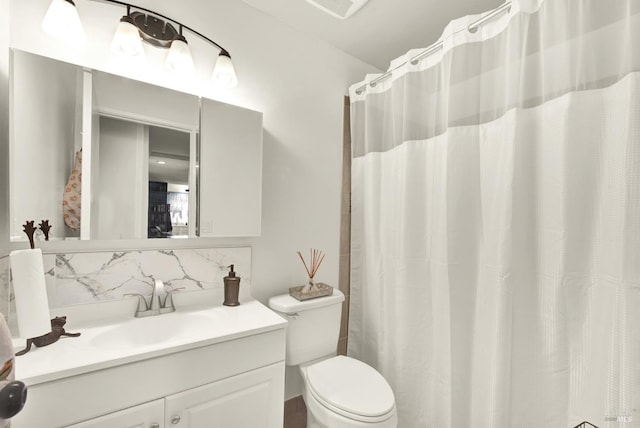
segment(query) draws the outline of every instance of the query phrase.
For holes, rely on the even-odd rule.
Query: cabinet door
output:
[[[93,419],[69,426],[66,428],[164,428],[164,400],[160,399],[154,401],[129,408]]]
[[[199,220],[201,237],[228,237],[259,236],[261,232],[262,156],[262,113],[202,98],[201,103],[201,117],[199,185]]]
[[[165,403],[166,427],[192,428],[281,428],[283,424],[284,378],[284,363],[279,363],[255,370],[167,397]]]

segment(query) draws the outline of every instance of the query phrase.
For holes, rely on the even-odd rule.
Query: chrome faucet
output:
[[[124,296],[137,296],[139,300],[137,309],[135,313],[135,317],[143,317],[152,316],[175,311],[175,308],[172,297],[173,293],[185,289],[183,288],[175,288],[167,292],[161,280],[155,280],[153,289],[149,301],[142,294],[136,293],[125,294]]]
[[[155,280],[153,290],[150,301],[149,308],[152,312],[152,315],[156,315],[159,314],[161,309],[163,305],[160,303],[162,302],[161,298],[164,297],[166,301],[166,293],[164,285],[161,280]]]

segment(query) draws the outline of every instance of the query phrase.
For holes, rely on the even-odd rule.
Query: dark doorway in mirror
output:
[[[189,200],[189,186],[190,138],[189,134],[178,130],[156,126],[149,126],[149,161],[148,168],[149,172],[148,219],[148,238],[180,238],[188,237]]]

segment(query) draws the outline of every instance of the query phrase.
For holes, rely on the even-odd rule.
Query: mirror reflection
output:
[[[80,169],[77,175],[81,175],[82,121],[82,103],[81,70],[76,66],[17,51],[12,51],[10,106],[10,192],[11,196],[10,213],[11,240],[23,242],[27,238],[21,229],[26,220],[35,220],[36,224],[43,219],[49,219],[52,226],[51,234],[56,237],[76,238],[80,236],[79,226],[72,228],[66,226],[63,219],[62,200],[67,182],[76,164]]]
[[[190,158],[189,141],[189,133],[153,126],[149,129],[149,163],[148,186],[149,191],[148,202],[148,237],[188,237],[189,213],[189,162]],[[168,217],[164,214],[158,217],[157,213],[168,213]]]
[[[10,222],[12,241],[27,241],[21,226],[28,220],[50,220],[52,240],[80,239],[85,240],[256,236],[260,235],[262,151],[262,113],[95,70],[89,69],[14,49],[11,53],[10,82]]]
[[[199,125],[199,97],[93,70],[84,70],[80,67],[14,49],[12,53],[11,148],[11,235],[13,241],[24,241],[22,226],[26,220],[50,219],[52,239],[131,239],[196,237],[196,216],[195,196],[195,158],[197,134]]]
[[[148,238],[188,237],[189,211],[189,175],[190,141],[189,133],[177,130],[104,116],[100,116],[98,168],[92,171],[93,177],[99,177],[98,219],[92,218],[99,223],[97,239]]]

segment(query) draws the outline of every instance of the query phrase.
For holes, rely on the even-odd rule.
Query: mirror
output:
[[[21,226],[28,220],[50,219],[52,240],[81,239],[86,240],[250,236],[260,235],[262,150],[262,113],[102,72],[88,69],[18,50],[11,50],[10,200],[11,241],[27,241]]]
[[[101,115],[99,119],[99,142],[97,167],[91,171],[93,179],[98,179],[97,214],[92,215],[92,222],[99,224],[94,239],[175,238],[189,237],[189,188],[190,133],[184,131]]]
[[[191,152],[190,147],[190,134],[181,131],[155,126],[149,126],[148,173],[148,210],[147,238],[164,237],[184,238],[189,236],[189,226],[192,222],[189,218],[189,198],[190,184],[189,173]]]

